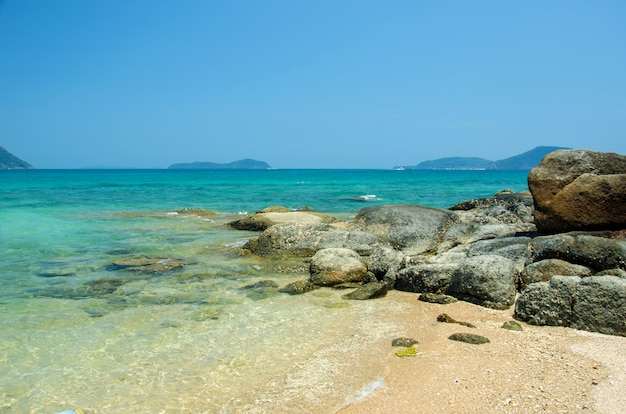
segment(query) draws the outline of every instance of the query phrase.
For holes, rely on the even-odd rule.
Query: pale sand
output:
[[[368,413],[464,413],[626,413],[626,338],[579,331],[560,327],[540,327],[524,324],[522,333],[500,328],[504,322],[512,319],[512,309],[498,311],[463,302],[446,305],[431,304],[418,301],[418,294],[392,291],[385,298],[354,302],[356,320],[346,320],[346,335],[304,359],[290,370],[257,389],[251,389],[224,405],[222,412],[271,413],[334,413],[345,414]],[[419,340],[417,357],[401,358],[396,356],[390,341],[401,336]],[[489,338],[491,342],[483,345],[473,345],[447,339],[455,332],[475,333]],[[445,312],[455,319],[477,325],[475,329],[455,324],[437,322],[436,317]]]
[[[448,305],[427,304],[416,301],[412,309],[420,323],[406,325],[406,335],[419,340],[418,355],[413,358],[390,358],[389,373],[385,376],[383,384],[362,401],[353,403],[338,411],[342,414],[371,413],[544,413],[626,413],[626,338],[599,334],[558,327],[540,327],[523,324],[523,332],[510,331],[501,328],[504,321],[511,320],[512,310],[496,311],[461,302]],[[446,339],[454,332],[476,333],[489,338],[492,342],[482,345],[472,345]],[[454,324],[436,322],[436,315],[445,312],[457,320],[470,322],[478,327],[473,329]],[[394,293],[394,299],[411,303],[416,296]]]

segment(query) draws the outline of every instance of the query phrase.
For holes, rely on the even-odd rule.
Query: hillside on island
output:
[[[181,163],[170,165],[168,169],[271,169],[271,166],[265,162],[251,159],[244,159],[242,160],[220,164],[221,163],[203,162]]]
[[[26,162],[18,158],[4,149],[4,148],[0,146],[0,169],[33,169],[34,167]]]
[[[402,166],[394,167],[394,169],[416,170],[416,169],[439,170],[485,170],[489,169],[494,170],[530,170],[536,166],[542,159],[546,155],[557,150],[570,148],[551,146],[539,146],[529,151],[502,160],[494,161],[476,157],[450,157],[433,160],[425,161],[413,166]]]

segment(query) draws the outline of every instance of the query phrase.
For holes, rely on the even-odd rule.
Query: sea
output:
[[[234,230],[226,223],[269,206],[283,206],[294,210],[304,207],[350,220],[361,208],[386,204],[416,204],[446,208],[467,199],[491,196],[501,190],[527,191],[527,171],[322,170],[0,170],[0,413],[57,413],[78,408],[87,413],[171,413],[334,412],[382,384],[387,356],[373,345],[403,333],[376,317],[387,312],[402,312],[389,297],[370,301],[345,301],[337,291],[327,288],[292,297],[260,282],[270,280],[279,286],[308,277],[306,258],[280,266],[271,259],[241,254],[241,245],[259,233]],[[119,266],[120,261],[175,260],[184,265],[165,271]]]

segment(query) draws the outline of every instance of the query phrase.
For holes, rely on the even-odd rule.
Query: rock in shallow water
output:
[[[301,281],[296,281],[288,284],[278,291],[282,293],[287,293],[293,295],[303,294],[307,292],[315,290],[318,286],[311,282],[307,280],[299,280]]]
[[[344,295],[341,297],[345,299],[356,300],[363,300],[372,299],[385,296],[388,290],[388,285],[383,282],[373,282],[365,284],[356,290],[350,293]]]

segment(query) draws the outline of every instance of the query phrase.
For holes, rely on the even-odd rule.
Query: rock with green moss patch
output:
[[[466,333],[455,333],[448,337],[448,339],[467,343],[472,344],[483,344],[491,342],[489,339],[483,336],[474,334]]]
[[[397,347],[411,347],[414,345],[418,343],[418,341],[412,338],[400,337],[401,338],[397,338],[392,341],[392,346]]]
[[[363,300],[372,299],[385,296],[388,290],[388,285],[383,282],[371,282],[373,283],[368,283],[362,286],[356,290],[347,294],[346,294],[341,297],[345,299],[356,300]]]
[[[505,321],[501,328],[514,331],[523,331],[523,329],[521,325],[518,322],[514,321]]]
[[[293,295],[303,294],[307,292],[315,290],[317,287],[315,284],[307,280],[300,280],[288,284],[278,291],[282,293],[287,293]]]
[[[452,303],[457,302],[457,299],[451,296],[443,294],[429,293],[422,293],[418,299],[418,300],[429,303],[444,304],[448,304]]]
[[[468,322],[458,321],[451,317],[447,314],[444,313],[437,316],[437,321],[439,322],[450,323],[454,323],[462,325],[468,327],[472,328],[476,328],[476,326]]]
[[[395,352],[396,356],[401,357],[414,357],[416,356],[418,351],[417,350],[414,346],[412,346],[403,350],[399,350]]]

